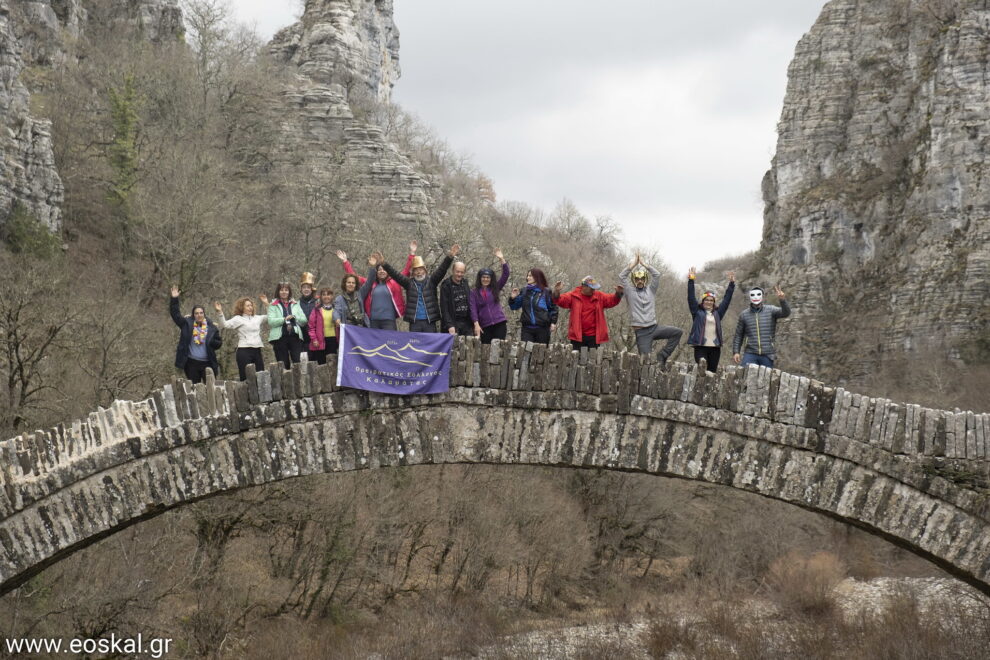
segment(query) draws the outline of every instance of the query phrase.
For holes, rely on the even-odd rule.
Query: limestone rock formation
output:
[[[295,81],[284,96],[288,111],[283,118],[282,131],[285,135],[283,167],[301,167],[302,177],[315,182],[325,179],[340,180],[340,172],[345,171],[344,193],[349,199],[351,209],[383,214],[391,221],[418,223],[428,218],[431,184],[416,171],[412,163],[391,144],[368,110],[376,103],[387,103],[398,74],[398,31],[393,22],[391,0],[307,0],[301,21],[277,33],[269,48],[276,59],[295,69]]]
[[[792,298],[796,313],[780,336],[785,362],[834,376],[857,375],[893,357],[926,353],[990,360],[990,167],[986,158],[990,147],[990,3],[957,0],[831,0],[811,30],[799,43],[790,68],[776,155],[764,181],[765,221],[759,268],[762,282],[780,284]]]
[[[2,227],[17,204],[53,230],[61,226],[61,204],[63,200],[63,185],[56,171],[51,141],[50,122],[33,118],[29,108],[29,93],[20,78],[24,66],[19,45],[11,23],[11,10],[7,0],[0,0],[0,227]]]
[[[49,70],[63,62],[71,42],[84,36],[88,20],[95,19],[133,26],[151,41],[176,38],[183,33],[182,15],[177,0],[114,0],[100,4],[94,11],[88,11],[84,0],[0,0],[0,227],[17,204],[54,231],[61,226],[64,189],[56,168],[52,147],[50,122],[33,116],[30,110],[30,82],[25,80],[24,72]]]

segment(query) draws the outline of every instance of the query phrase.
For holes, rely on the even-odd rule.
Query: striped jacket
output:
[[[774,341],[777,319],[789,317],[791,311],[786,299],[780,299],[781,307],[764,304],[756,308],[751,305],[741,313],[738,319],[733,344],[733,354],[740,354],[744,338],[746,341],[746,352],[758,355],[764,355],[773,359],[776,353]]]

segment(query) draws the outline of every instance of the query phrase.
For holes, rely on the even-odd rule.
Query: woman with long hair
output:
[[[305,345],[305,341],[302,328],[304,324],[304,312],[299,304],[292,296],[292,286],[287,282],[280,282],[275,289],[275,298],[268,306],[269,343],[272,345],[276,359],[284,365],[286,369],[290,368],[292,363],[300,362],[302,350]]]
[[[216,375],[220,374],[215,351],[221,347],[222,340],[218,327],[206,317],[205,308],[200,305],[194,305],[189,316],[183,317],[180,312],[180,294],[177,286],[171,286],[170,315],[173,321],[180,329],[180,336],[176,351],[175,367],[183,370],[187,378],[195,384],[204,381],[207,367]]]
[[[483,344],[490,344],[493,339],[505,340],[507,329],[507,319],[500,302],[500,294],[510,276],[510,268],[502,253],[501,249],[496,249],[494,253],[501,263],[501,276],[496,283],[493,270],[489,268],[484,268],[479,271],[476,278],[476,286],[471,292],[469,300],[471,318],[474,323],[475,334],[480,337]]]
[[[538,268],[532,268],[526,273],[527,286],[521,291],[517,288],[513,288],[508,302],[511,310],[522,310],[520,319],[521,325],[520,340],[538,343],[549,344],[551,335],[555,329],[558,318],[558,309],[554,302],[547,278],[542,270]]]
[[[229,319],[225,318],[221,302],[214,302],[214,307],[219,316],[218,321],[218,327],[237,331],[238,341],[235,356],[240,380],[246,380],[246,366],[254,363],[257,372],[265,369],[262,353],[263,341],[261,331],[261,325],[269,322],[266,315],[256,314],[255,305],[249,297],[241,297],[234,303],[234,316]],[[263,294],[258,297],[263,305],[268,305],[268,300]]]

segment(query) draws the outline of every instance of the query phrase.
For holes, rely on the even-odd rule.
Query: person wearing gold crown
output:
[[[658,289],[660,272],[642,261],[641,255],[637,253],[634,260],[619,275],[620,282],[628,291],[627,297],[630,313],[630,323],[635,333],[637,348],[640,355],[650,354],[654,340],[667,340],[657,357],[662,369],[677,346],[683,333],[680,328],[658,325],[656,313],[656,293]]]
[[[734,272],[728,272],[729,282],[723,301],[716,307],[717,298],[714,291],[705,291],[699,304],[695,291],[696,269],[692,266],[689,270],[687,295],[688,305],[693,321],[687,343],[694,348],[694,354],[696,365],[703,357],[706,361],[707,370],[714,373],[718,367],[723,340],[722,321],[729,308],[735,286]]]
[[[453,260],[459,253],[461,247],[455,243],[440,264],[433,272],[428,274],[422,257],[416,256],[411,267],[411,277],[405,277],[386,262],[380,253],[374,253],[368,263],[374,268],[380,263],[389,276],[405,288],[406,300],[404,319],[409,325],[412,332],[438,332],[438,325],[441,315],[437,292],[437,287],[445,276]]]
[[[298,303],[303,312],[303,316],[299,320],[299,324],[303,334],[304,338],[308,337],[309,329],[309,320],[314,309],[319,306],[320,302],[319,298],[315,295],[316,287],[315,276],[309,272],[303,272],[300,279],[300,296]]]

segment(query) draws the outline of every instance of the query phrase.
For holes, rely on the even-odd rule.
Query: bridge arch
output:
[[[278,366],[250,376],[246,383],[212,380],[196,386],[178,378],[143,402],[118,401],[73,424],[0,442],[0,593],[8,592],[59,559],[125,527],[178,506],[224,492],[305,475],[418,464],[485,463],[608,469],[698,480],[753,492],[824,514],[873,532],[933,562],[990,595],[990,505],[984,493],[952,475],[986,473],[986,441],[990,436],[990,416],[932,410],[862,396],[765,367],[729,368],[713,375],[682,364],[664,372],[651,360],[609,350],[572,353],[568,347],[498,342],[487,348],[472,338],[457,340],[449,393],[404,398],[340,389],[334,385],[335,365],[300,364],[287,371]]]

